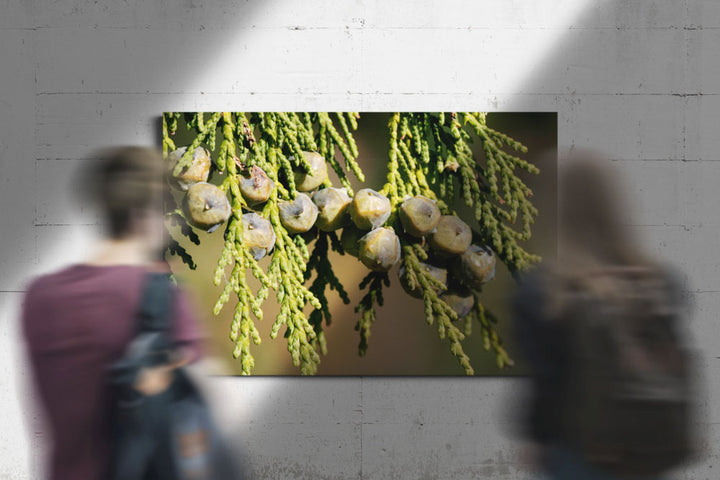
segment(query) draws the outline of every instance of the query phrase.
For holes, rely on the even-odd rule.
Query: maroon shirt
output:
[[[108,418],[110,400],[106,373],[109,365],[119,358],[136,331],[136,316],[146,267],[126,265],[107,266],[75,265],[55,273],[39,277],[29,286],[23,305],[23,327],[38,394],[50,425],[52,446],[50,478],[54,480],[106,480],[110,451],[110,438]],[[195,358],[199,355],[200,333],[187,300],[178,293],[172,317],[172,336],[177,343],[189,348]]]

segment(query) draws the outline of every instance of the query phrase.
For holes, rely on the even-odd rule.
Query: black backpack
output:
[[[588,288],[577,285],[569,289],[567,308],[562,320],[567,331],[570,348],[570,377],[561,406],[565,410],[562,416],[567,439],[583,456],[587,462],[605,471],[619,475],[655,475],[677,466],[689,458],[694,451],[691,423],[693,399],[690,356],[680,335],[682,315],[678,292],[673,291],[667,277],[650,268],[617,267],[604,269],[594,273],[613,288],[609,295],[592,293]]]
[[[170,325],[173,290],[168,274],[150,273],[146,277],[138,315],[137,335],[127,347],[123,357],[110,367],[110,378],[112,390],[111,421],[114,444],[110,480],[212,480],[241,478],[240,472],[231,456],[229,449],[216,428],[207,405],[199,391],[183,368],[175,369],[172,385],[159,395],[145,396],[134,389],[133,385],[141,368],[169,364],[173,345],[168,334]]]

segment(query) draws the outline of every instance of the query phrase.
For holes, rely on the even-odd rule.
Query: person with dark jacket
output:
[[[101,151],[82,180],[86,191],[97,203],[106,218],[107,234],[85,261],[37,278],[30,283],[23,303],[22,326],[38,399],[46,418],[51,448],[48,472],[51,480],[104,480],[108,478],[112,452],[109,412],[111,403],[107,368],[121,357],[136,332],[136,318],[143,282],[148,272],[168,269],[158,258],[165,245],[162,203],[164,187],[163,177],[164,169],[161,154],[153,149],[138,147],[123,147]],[[138,376],[134,387],[145,395],[155,395],[166,389],[171,382],[173,367],[197,359],[200,355],[201,333],[186,296],[175,287],[171,334],[175,349],[175,364],[144,369]]]
[[[583,427],[572,414],[575,407],[577,379],[580,374],[578,356],[585,347],[575,326],[589,319],[568,315],[579,298],[607,299],[619,298],[626,294],[625,287],[634,285],[635,280],[621,282],[607,272],[620,272],[626,276],[639,274],[659,279],[663,285],[664,303],[676,311],[684,310],[680,285],[676,276],[648,256],[621,223],[623,205],[616,187],[616,180],[597,155],[582,151],[566,161],[559,187],[559,212],[558,257],[522,277],[513,301],[516,340],[530,370],[528,398],[519,420],[525,437],[530,441],[532,451],[529,455],[544,474],[555,480],[657,479],[659,474],[634,474],[620,475],[589,461],[577,439],[578,430]],[[607,371],[594,371],[601,382],[612,378],[613,358],[607,357]],[[592,343],[607,340],[598,336]]]

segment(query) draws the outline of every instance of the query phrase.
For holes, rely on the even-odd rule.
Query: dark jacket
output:
[[[553,443],[561,439],[561,410],[558,405],[562,399],[568,376],[568,341],[567,336],[559,324],[546,316],[547,296],[543,288],[545,272],[538,270],[530,273],[522,278],[513,300],[513,306],[518,347],[529,368],[530,386],[529,398],[520,422],[525,435],[534,441],[543,444]]]
[[[538,443],[547,445],[566,441],[563,431],[563,403],[566,399],[566,390],[572,374],[572,365],[570,361],[571,347],[568,331],[557,318],[549,318],[547,313],[548,291],[546,284],[548,276],[547,270],[541,268],[531,272],[522,277],[513,300],[516,338],[521,354],[525,359],[529,369],[530,392],[523,415],[520,421],[523,432],[528,438]],[[687,314],[688,304],[683,295],[682,283],[678,274],[666,267],[660,268],[668,283],[668,290],[671,301]],[[680,338],[687,338],[685,331],[679,331]],[[684,330],[684,326],[678,325],[679,330]]]

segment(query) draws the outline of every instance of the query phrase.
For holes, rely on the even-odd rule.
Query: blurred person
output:
[[[559,184],[559,244],[557,260],[526,275],[513,299],[518,343],[530,369],[530,392],[520,423],[530,445],[526,459],[551,479],[566,480],[657,479],[689,458],[696,447],[690,419],[693,401],[689,355],[683,333],[686,309],[677,275],[650,257],[620,223],[625,206],[615,180],[597,153],[581,152],[566,160]]]
[[[22,327],[37,394],[48,426],[51,449],[49,461],[49,478],[56,480],[104,480],[109,478],[113,444],[110,415],[112,401],[108,379],[108,368],[120,358],[137,332],[137,314],[144,283],[149,272],[170,272],[162,258],[165,242],[163,219],[164,168],[161,154],[155,149],[139,147],[120,147],[99,152],[81,178],[80,188],[86,200],[93,200],[103,213],[107,229],[104,237],[85,261],[36,278],[30,283],[23,302]],[[197,359],[200,355],[200,331],[186,297],[174,287],[170,336],[174,345],[173,364],[142,369],[133,386],[143,395],[156,395],[166,390],[172,382],[174,368]]]

